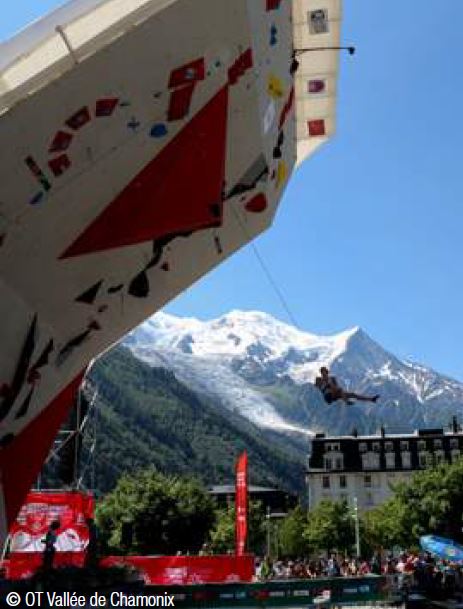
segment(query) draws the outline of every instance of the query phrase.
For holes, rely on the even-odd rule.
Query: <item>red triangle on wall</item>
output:
[[[65,251],[59,258],[65,258],[127,246],[176,234],[189,232],[219,225],[222,221],[222,194],[225,172],[228,105],[228,86],[219,91],[193,118],[180,132],[123,190]]]

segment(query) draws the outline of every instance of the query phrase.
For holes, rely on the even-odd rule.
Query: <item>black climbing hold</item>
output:
[[[113,294],[119,292],[125,286],[122,283],[117,285],[109,287],[107,291],[109,294]]]
[[[145,298],[148,296],[150,289],[148,277],[144,270],[137,275],[135,277],[131,282],[128,289],[128,293],[132,296],[138,298]]]
[[[15,416],[15,420],[21,418],[27,414],[31,401],[34,389],[32,387],[29,392]]]
[[[5,435],[0,439],[0,447],[3,448],[4,448],[10,444],[14,439],[14,435],[13,433],[9,433]]]
[[[10,385],[10,390],[0,406],[0,421],[4,419],[9,413],[21,389],[26,377],[30,362],[35,346],[36,339],[37,315],[35,315],[32,321],[25,339],[12,381]]]
[[[210,207],[211,214],[216,218],[220,218],[221,214],[221,209],[219,205],[220,204],[212,204]]]
[[[103,282],[103,280],[100,280],[81,294],[75,298],[75,301],[86,304],[93,304],[100,289]]]
[[[221,243],[221,242],[218,236],[216,236],[214,237],[214,241],[216,248],[217,252],[219,255],[223,254],[223,249]]]

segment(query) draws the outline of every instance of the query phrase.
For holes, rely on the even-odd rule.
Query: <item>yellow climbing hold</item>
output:
[[[274,75],[270,75],[268,82],[268,93],[272,98],[276,99],[280,98],[284,96],[284,86],[282,80]]]
[[[279,189],[286,180],[288,175],[288,171],[286,163],[284,161],[280,161],[278,165],[276,179],[276,187]]]

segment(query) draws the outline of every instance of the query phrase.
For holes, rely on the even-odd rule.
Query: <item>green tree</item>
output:
[[[355,535],[354,524],[351,511],[346,501],[334,502],[327,500],[322,500],[314,509],[309,512],[307,525],[304,531],[304,538],[312,551],[327,551],[336,550],[342,552],[351,552],[355,539]]]
[[[279,523],[278,531],[280,547],[283,555],[288,557],[307,556],[309,547],[307,540],[303,535],[308,523],[306,510],[299,505],[294,509]]]
[[[177,551],[199,551],[215,520],[214,504],[208,494],[196,481],[165,476],[152,469],[147,469],[130,476],[122,476],[116,487],[98,506],[96,516],[103,540],[111,551],[138,554],[171,554]],[[127,528],[131,534],[126,536]]]
[[[364,546],[368,548],[369,552],[381,548],[391,548],[404,545],[404,540],[407,536],[406,526],[407,518],[405,511],[406,507],[402,501],[396,496],[392,496],[389,500],[376,508],[365,513],[361,521],[361,538]]]
[[[463,495],[463,459],[450,464],[443,464],[431,469],[416,473],[408,484],[400,483],[394,487],[394,496],[386,503],[365,515],[364,520],[366,535],[373,544],[390,548],[394,545],[405,547],[417,546],[421,534],[436,534],[451,538],[457,541],[463,541],[462,531]]]
[[[217,518],[215,524],[210,533],[210,547],[216,553],[226,553],[235,549],[235,506],[229,506],[228,508],[218,510],[216,514]],[[247,550],[256,554],[261,554],[265,553],[266,543],[266,515],[261,503],[257,501],[249,502],[248,519],[248,537]]]

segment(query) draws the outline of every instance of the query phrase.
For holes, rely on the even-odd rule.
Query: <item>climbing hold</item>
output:
[[[162,123],[158,123],[154,125],[153,125],[150,131],[150,133],[151,137],[158,138],[166,136],[168,132],[166,125]]]

